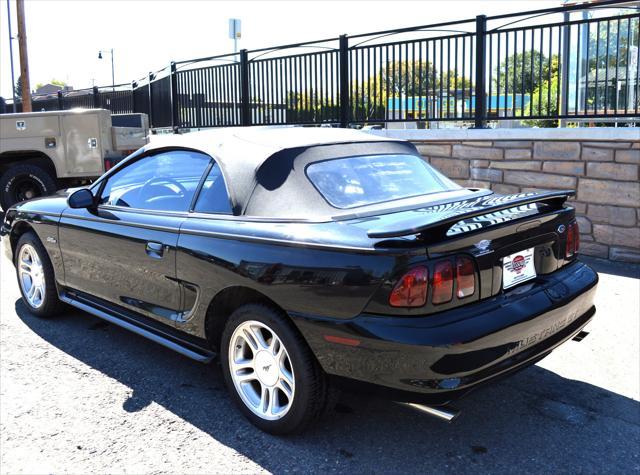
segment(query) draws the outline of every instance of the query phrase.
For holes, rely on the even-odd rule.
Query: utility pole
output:
[[[11,17],[10,0],[7,0],[7,6],[9,42],[10,64],[12,89],[13,105],[12,103],[13,113],[16,113],[16,107],[15,80],[14,72],[13,49],[12,44],[13,40],[12,33],[11,21]]]
[[[30,87],[28,62],[27,41],[25,19],[24,0],[16,0],[18,28],[19,54],[20,60],[22,91],[22,112],[31,112],[32,110]]]

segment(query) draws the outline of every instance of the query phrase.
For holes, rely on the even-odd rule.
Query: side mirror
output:
[[[71,194],[68,198],[68,203],[69,207],[76,209],[81,208],[89,208],[93,206],[95,202],[94,196],[90,190],[86,188],[82,188],[77,190]]]

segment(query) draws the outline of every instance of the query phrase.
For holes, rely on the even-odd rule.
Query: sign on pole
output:
[[[241,23],[240,19],[231,18],[229,21],[229,38],[234,40],[234,53],[237,53],[237,42],[241,37]]]

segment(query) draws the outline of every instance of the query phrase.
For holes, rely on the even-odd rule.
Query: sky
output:
[[[479,14],[494,15],[558,6],[562,0],[436,0],[394,1],[390,0],[270,1],[113,0],[109,1],[93,0],[58,1],[54,0],[25,0],[31,88],[56,78],[78,88],[111,84],[111,65],[109,52],[98,60],[98,51],[114,49],[115,83],[128,83],[164,66],[173,61],[233,52],[233,42],[228,36],[228,18],[240,18],[242,23],[242,37],[238,47],[249,49],[333,37],[344,33],[353,34],[475,17]],[[11,84],[7,20],[7,0],[0,0],[0,96],[11,98]],[[15,0],[10,0],[13,37],[17,35]],[[19,74],[18,43],[14,39],[13,50],[16,79]]]

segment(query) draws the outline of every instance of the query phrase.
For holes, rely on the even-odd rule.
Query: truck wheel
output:
[[[14,204],[25,200],[54,193],[57,190],[54,178],[45,170],[35,165],[19,164],[11,167],[4,173],[0,179],[0,205],[5,211]]]

